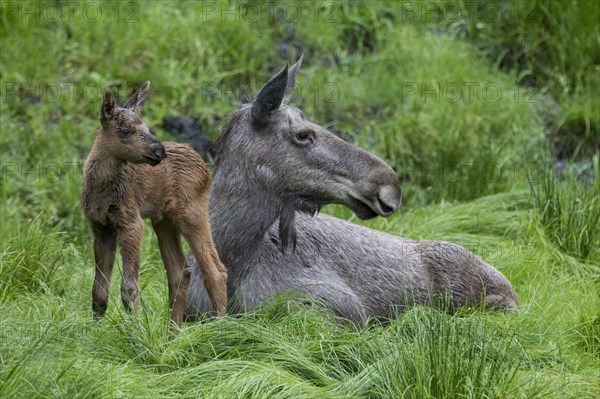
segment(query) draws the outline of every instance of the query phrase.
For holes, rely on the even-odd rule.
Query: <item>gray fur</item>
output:
[[[510,283],[500,272],[460,246],[446,242],[410,240],[367,228],[325,215],[315,215],[321,206],[330,203],[345,204],[362,219],[391,215],[400,207],[401,193],[397,176],[385,162],[372,154],[340,139],[322,127],[307,121],[301,111],[279,99],[289,96],[289,87],[280,72],[265,85],[254,103],[241,106],[230,118],[215,148],[215,170],[209,208],[213,237],[219,254],[228,271],[228,290],[231,312],[243,312],[281,291],[295,290],[315,296],[340,316],[362,324],[370,317],[393,317],[395,312],[417,304],[436,305],[435,297],[449,295],[452,306],[484,306],[505,310],[516,310],[518,306],[515,293]],[[185,315],[192,318],[201,312],[212,312],[211,303],[204,287],[202,275],[192,254],[187,256],[193,269]],[[281,104],[276,109],[255,113],[274,98]],[[310,140],[300,140],[297,132],[309,132]],[[298,62],[289,72],[294,80],[299,68]],[[255,115],[261,115],[264,125],[255,125]]]
[[[289,69],[288,77],[283,101],[286,105],[288,103],[295,87],[297,75],[301,67],[303,59],[303,53],[298,61]]]
[[[279,108],[284,98],[288,77],[288,68],[286,64],[286,67],[266,83],[259,93],[251,108],[252,123],[258,125],[264,125],[268,122],[273,111]]]

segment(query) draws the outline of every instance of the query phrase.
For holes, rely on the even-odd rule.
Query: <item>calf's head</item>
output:
[[[145,104],[150,90],[150,82],[146,82],[140,89],[133,94],[123,107],[118,107],[114,98],[110,92],[105,92],[99,118],[101,122],[102,150],[109,155],[122,161],[137,163],[147,163],[154,166],[161,162],[166,156],[166,151],[163,145],[150,131],[139,115]]]

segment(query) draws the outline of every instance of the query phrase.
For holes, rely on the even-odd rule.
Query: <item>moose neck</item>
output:
[[[118,180],[126,163],[116,158],[104,150],[104,145],[103,145],[100,131],[95,140],[92,149],[85,163],[85,171],[87,179],[93,182],[95,186],[112,183]]]
[[[209,213],[213,237],[219,253],[227,267],[235,273],[237,265],[247,264],[262,243],[267,232],[280,215],[282,206],[282,201],[259,184],[251,171],[234,161],[227,165],[220,165],[214,173],[212,190],[209,205]]]

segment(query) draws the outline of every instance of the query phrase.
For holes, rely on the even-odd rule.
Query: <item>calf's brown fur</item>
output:
[[[162,143],[151,133],[139,116],[149,94],[150,83],[146,82],[121,108],[110,93],[105,93],[100,114],[101,128],[96,137],[91,151],[84,164],[84,182],[81,200],[81,206],[89,222],[94,236],[95,276],[92,293],[92,306],[95,317],[102,318],[106,312],[110,282],[117,244],[121,247],[123,262],[123,274],[121,290],[122,301],[127,311],[136,310],[139,302],[138,282],[143,224],[142,218],[149,217],[158,239],[161,256],[167,273],[171,310],[171,321],[178,326],[182,323],[184,307],[186,303],[190,273],[180,240],[181,234],[186,239],[199,264],[204,276],[204,282],[217,315],[225,315],[227,298],[226,271],[218,256],[212,240],[207,211],[211,180],[204,161],[190,146],[169,142]]]

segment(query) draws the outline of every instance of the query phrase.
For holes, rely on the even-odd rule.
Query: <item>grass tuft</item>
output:
[[[582,177],[572,165],[567,166],[561,177],[553,169],[546,167],[541,169],[539,176],[538,184],[532,184],[531,188],[534,205],[538,210],[539,220],[544,229],[549,240],[568,255],[598,265],[600,264],[600,209],[600,178],[599,157],[595,156],[593,160],[593,180],[582,182]]]

